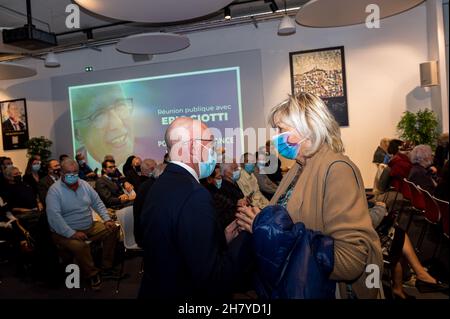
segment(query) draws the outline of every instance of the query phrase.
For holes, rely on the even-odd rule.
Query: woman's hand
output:
[[[253,222],[256,216],[261,210],[257,207],[251,207],[245,206],[247,207],[238,207],[236,215],[237,219],[237,223],[241,229],[241,230],[245,230],[251,233],[252,233],[252,228]]]

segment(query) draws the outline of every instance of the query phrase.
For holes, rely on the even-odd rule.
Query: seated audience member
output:
[[[433,194],[437,184],[433,179],[433,174],[434,176],[436,172],[436,168],[432,167],[433,161],[432,148],[428,145],[418,145],[410,152],[409,156],[412,163],[413,164],[407,179],[423,189],[427,191],[431,194]]]
[[[411,162],[407,154],[399,150],[401,146],[405,143],[400,140],[394,139],[389,142],[388,152],[392,157],[388,164],[391,170],[390,172],[391,182],[391,186],[399,188],[403,179],[408,177],[412,166]]]
[[[438,171],[438,175],[440,175],[441,171],[444,166],[444,165],[449,158],[449,132],[441,134],[441,135],[438,140],[437,145],[435,152],[433,167],[434,166],[436,167]]]
[[[368,210],[371,217],[374,228],[376,229],[381,241],[383,254],[387,257],[390,262],[392,273],[392,292],[394,299],[415,299],[415,297],[408,295],[403,288],[403,270],[409,264],[416,274],[416,286],[419,291],[424,292],[432,292],[448,290],[448,286],[439,282],[429,274],[420,262],[417,256],[407,233],[395,223],[395,217],[388,214],[385,203],[381,202],[376,202],[374,206]],[[385,218],[380,218],[381,215]]]
[[[60,178],[61,167],[59,161],[55,159],[52,159],[48,161],[47,166],[47,175],[40,180],[38,187],[38,193],[40,201],[45,205],[46,196],[49,188]]]
[[[119,178],[122,183],[125,179],[125,175],[124,177],[123,175],[118,168],[116,168],[115,173],[115,177]],[[113,155],[109,154],[108,154],[104,156],[104,161],[109,160],[113,161],[115,164],[115,160]],[[104,174],[103,169],[102,170],[101,174],[103,175]]]
[[[275,184],[279,184],[283,177],[282,175],[281,166],[281,161],[277,155],[277,153],[275,149],[272,144],[271,140],[267,140],[265,146],[265,154],[267,159],[266,166],[267,167],[271,170],[275,169],[274,173],[269,171],[268,176]],[[273,167],[274,163],[276,163],[276,167]]]
[[[7,183],[5,178],[4,175],[5,169],[8,167],[13,166],[13,162],[12,162],[11,158],[7,157],[1,157],[0,160],[0,169],[1,167],[0,174],[0,192],[3,192],[4,188],[5,188]]]
[[[388,154],[388,148],[390,140],[388,138],[384,138],[380,141],[380,145],[379,145],[374,153],[372,162],[376,164],[387,163],[386,161],[385,163],[385,158]]]
[[[91,181],[96,180],[98,176],[97,177],[97,173],[92,170],[87,164],[85,157],[82,153],[78,153],[75,158],[79,166],[79,177],[84,180]]]
[[[22,226],[34,236],[39,232],[39,218],[41,217],[43,209],[43,204],[38,199],[37,194],[33,191],[32,187],[24,183],[23,184],[21,173],[18,168],[13,166],[7,168],[5,171],[5,177],[7,181],[7,186],[3,198],[8,204],[8,206],[13,215],[17,218]]]
[[[143,180],[141,172],[141,165],[142,161],[140,157],[134,156],[130,156],[127,160],[123,167],[123,172],[125,176],[127,181],[134,186],[135,189],[138,189]]]
[[[155,180],[155,171],[157,166],[155,161],[151,159],[144,159],[141,166],[142,176],[146,176],[147,178],[141,185],[137,192],[136,197],[133,203],[134,230],[135,240],[139,247],[142,247],[142,240],[143,236],[141,227],[140,226],[140,218],[142,210],[143,205],[145,201],[146,197],[152,186]]]
[[[78,165],[75,160],[67,159],[62,163],[62,177],[51,186],[48,192],[46,200],[48,222],[52,231],[52,238],[56,246],[71,253],[75,258],[76,263],[80,266],[83,276],[89,278],[92,289],[99,289],[101,284],[101,277],[112,277],[117,276],[113,270],[114,253],[119,234],[118,229],[110,217],[105,206],[93,188],[86,182],[78,178]],[[90,245],[85,241],[102,241],[102,273],[95,265],[90,250]],[[92,208],[100,215],[104,222],[93,221]]]
[[[262,209],[267,206],[269,202],[261,192],[258,185],[258,182],[254,174],[256,158],[252,154],[246,153],[243,156],[243,162],[241,165],[242,169],[241,171],[241,175],[237,183],[243,194],[249,199],[250,205]]]
[[[105,203],[106,207],[111,208],[117,208],[131,202],[134,198],[124,193],[121,185],[118,181],[116,177],[115,172],[116,166],[114,162],[110,160],[107,160],[102,163],[102,167],[104,174],[96,181],[95,188],[101,199]]]
[[[255,155],[257,159],[256,168],[255,166],[254,174],[258,182],[258,185],[260,189],[262,194],[267,198],[269,199],[273,196],[276,191],[278,187],[278,185],[271,180],[265,172],[266,164],[266,159],[265,155],[257,153]]]
[[[241,175],[241,171],[237,163],[227,158],[225,162],[220,164],[220,173],[222,177],[221,187],[216,191],[214,201],[215,206],[218,211],[218,219],[223,229],[235,219],[235,213],[238,206],[248,205],[249,203],[237,183]]]
[[[7,203],[6,204],[1,196],[0,199],[0,239],[8,242],[12,244],[14,250],[19,249],[23,252],[29,252],[30,249],[23,233],[19,226],[18,221],[14,216],[9,210]]]
[[[23,182],[28,185],[31,186],[35,194],[39,193],[38,187],[40,179],[43,176],[40,176],[41,168],[41,157],[38,155],[33,155],[33,156],[29,158],[26,168],[25,173],[23,176]]]
[[[441,200],[448,201],[450,200],[449,191],[449,161],[446,161],[443,168],[441,172],[441,176],[439,178],[437,186],[434,193],[434,196]]]
[[[17,167],[11,166],[13,167],[8,167],[5,171],[5,178],[7,182],[7,187],[4,194],[6,194],[4,198],[7,202],[8,206],[11,210],[13,214],[17,215],[29,213],[33,210],[40,210],[44,209],[38,198],[37,194],[34,192],[32,187],[27,184],[23,183],[21,173]]]

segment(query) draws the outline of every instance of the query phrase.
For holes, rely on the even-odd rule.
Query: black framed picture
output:
[[[26,100],[24,99],[14,99],[16,100],[0,101],[1,118],[2,126],[3,150],[7,150],[26,149],[25,145],[29,138],[27,115]]]
[[[291,88],[293,94],[304,92],[312,93],[320,97],[326,104],[340,126],[349,126],[345,67],[344,46],[294,52],[290,53]]]

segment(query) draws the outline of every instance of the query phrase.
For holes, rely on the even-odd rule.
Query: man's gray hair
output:
[[[144,175],[145,174],[149,172],[151,167],[154,166],[156,166],[156,161],[152,159],[144,159],[141,164],[141,171]]]
[[[64,172],[65,171],[65,167],[74,165],[75,167],[76,165],[77,170],[79,169],[79,165],[78,165],[77,161],[71,158],[67,158],[63,160],[61,164],[61,168]]]
[[[11,178],[13,175],[14,170],[18,170],[18,168],[14,166],[10,166],[6,168],[4,174],[6,178]]]
[[[224,176],[225,171],[229,170],[235,163],[235,161],[229,158],[227,158],[224,162],[220,164],[220,172],[221,176]]]
[[[421,144],[423,145],[417,145],[409,154],[409,156],[411,163],[416,164],[426,164],[426,160],[427,162],[430,157],[432,157],[432,150],[430,146],[429,145],[425,145]]]

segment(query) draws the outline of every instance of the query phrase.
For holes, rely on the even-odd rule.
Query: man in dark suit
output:
[[[104,174],[95,182],[95,189],[104,203],[106,207],[111,208],[120,208],[135,199],[128,195],[124,193],[120,184],[119,184],[115,175],[116,166],[114,161],[110,160],[106,160],[102,162],[102,167]]]
[[[144,235],[143,241],[145,269],[139,296],[143,298],[172,299],[229,297],[240,280],[240,276],[247,266],[250,251],[248,234],[243,231],[239,237],[239,228],[235,220],[225,230],[221,230],[216,215],[211,196],[208,191],[199,183],[199,179],[208,177],[214,169],[216,162],[216,154],[214,148],[214,137],[204,123],[186,117],[179,117],[166,130],[165,139],[171,160],[164,172],[154,183],[145,201],[141,218]]]
[[[46,202],[46,196],[49,189],[53,184],[55,182],[60,178],[61,167],[59,161],[55,159],[52,159],[48,161],[47,168],[47,175],[40,180],[38,186],[38,195],[41,203],[45,204]]]
[[[21,116],[21,112],[20,107],[16,102],[9,102],[7,107],[8,119],[2,123],[3,130],[4,132],[9,131],[21,131],[26,129],[26,127],[25,123],[20,120]]]

